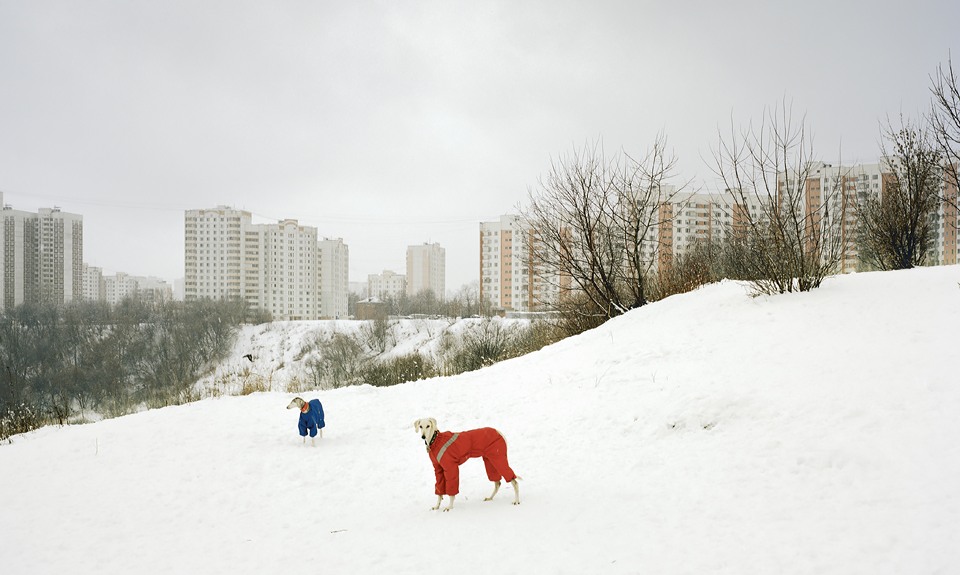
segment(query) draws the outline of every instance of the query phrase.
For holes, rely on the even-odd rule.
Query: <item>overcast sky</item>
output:
[[[289,217],[349,244],[351,282],[388,268],[404,274],[406,245],[438,241],[446,250],[448,291],[478,278],[479,223],[516,210],[556,157],[601,138],[606,149],[642,155],[661,129],[679,158],[682,178],[711,183],[710,154],[719,130],[761,118],[764,108],[791,101],[795,117],[805,115],[821,159],[846,163],[876,161],[880,124],[888,116],[917,118],[929,108],[930,75],[953,53],[960,60],[960,3],[945,1],[883,2],[823,1],[498,2],[410,1],[96,1],[0,0],[0,190],[15,209],[30,211],[53,206],[84,216],[84,261],[108,271],[175,279],[183,276],[183,210],[228,205],[253,212],[257,224]]]

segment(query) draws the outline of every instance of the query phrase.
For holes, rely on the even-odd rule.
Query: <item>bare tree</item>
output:
[[[326,389],[337,388],[359,384],[363,366],[368,358],[361,343],[352,335],[336,331],[328,337],[320,335],[314,344],[318,351],[317,355],[307,360],[306,367],[309,377],[316,386]]]
[[[370,350],[377,354],[382,354],[396,343],[396,337],[395,332],[396,322],[388,319],[385,314],[378,314],[373,320],[369,320],[364,322],[359,331],[359,335]]]
[[[905,269],[923,265],[935,238],[936,214],[941,200],[940,193],[943,176],[942,155],[929,128],[925,125],[915,126],[901,121],[902,127],[897,130],[888,124],[882,146],[885,176],[881,193],[861,199],[857,206],[858,234],[858,249],[861,259],[883,270]]]
[[[479,279],[462,285],[451,298],[447,298],[446,303],[447,315],[451,317],[468,317],[481,314],[482,311],[480,301]]]
[[[670,203],[679,190],[663,182],[675,173],[676,157],[667,153],[666,138],[661,133],[644,157],[636,159],[621,151],[608,159],[600,144],[588,144],[553,163],[550,172],[528,196],[528,207],[520,210],[522,222],[530,234],[526,264],[534,271],[535,280],[555,295],[538,301],[559,310],[562,315],[583,316],[578,322],[590,327],[648,302],[648,274],[655,265],[663,247],[660,229],[673,219],[662,207]]]
[[[945,181],[941,198],[947,209],[953,211],[947,215],[956,216],[958,209],[958,188],[960,184],[958,169],[960,165],[960,88],[958,88],[958,80],[952,68],[952,62],[949,58],[946,68],[939,66],[936,75],[932,80],[933,107],[930,116],[930,129],[943,157]],[[957,227],[956,218],[951,219],[954,232]]]
[[[779,293],[810,290],[818,287],[826,276],[836,271],[842,256],[843,237],[840,222],[847,210],[847,201],[838,182],[820,179],[816,171],[824,165],[816,160],[811,137],[807,133],[804,118],[796,124],[787,105],[781,110],[776,108],[766,111],[759,129],[751,125],[737,132],[731,124],[730,137],[720,136],[718,148],[713,151],[716,172],[725,188],[737,198],[729,237],[743,252],[750,254],[741,273],[748,277],[758,293]]]

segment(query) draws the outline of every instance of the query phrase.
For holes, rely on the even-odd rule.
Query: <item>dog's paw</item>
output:
[[[519,505],[520,503],[520,501],[515,501],[511,504],[515,505]]]
[[[447,507],[443,509],[443,512],[447,512],[451,511],[452,508],[451,507]]]

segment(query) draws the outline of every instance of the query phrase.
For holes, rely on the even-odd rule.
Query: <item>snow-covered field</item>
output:
[[[381,389],[366,386],[309,394],[325,404],[327,428],[317,448],[300,446],[295,414],[284,409],[292,395],[279,392],[213,399],[80,426],[41,429],[0,446],[0,569],[4,573],[460,573],[748,573],[884,574],[960,572],[960,352],[960,266],[837,277],[811,293],[751,299],[737,282],[714,285],[636,310],[589,333],[478,372]],[[464,464],[456,507],[448,514],[428,510],[434,503],[432,468],[412,422],[427,415],[439,419],[441,430],[496,426],[509,440],[511,466],[521,475],[522,505],[512,507],[509,487],[492,502],[482,501],[491,489],[478,459]]]

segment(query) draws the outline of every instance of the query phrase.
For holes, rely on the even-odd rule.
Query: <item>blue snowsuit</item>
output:
[[[301,412],[298,425],[300,436],[306,436],[309,429],[310,437],[314,437],[318,434],[318,429],[322,429],[325,426],[323,409],[321,403],[318,399],[313,399],[308,402],[309,408],[307,412]]]

